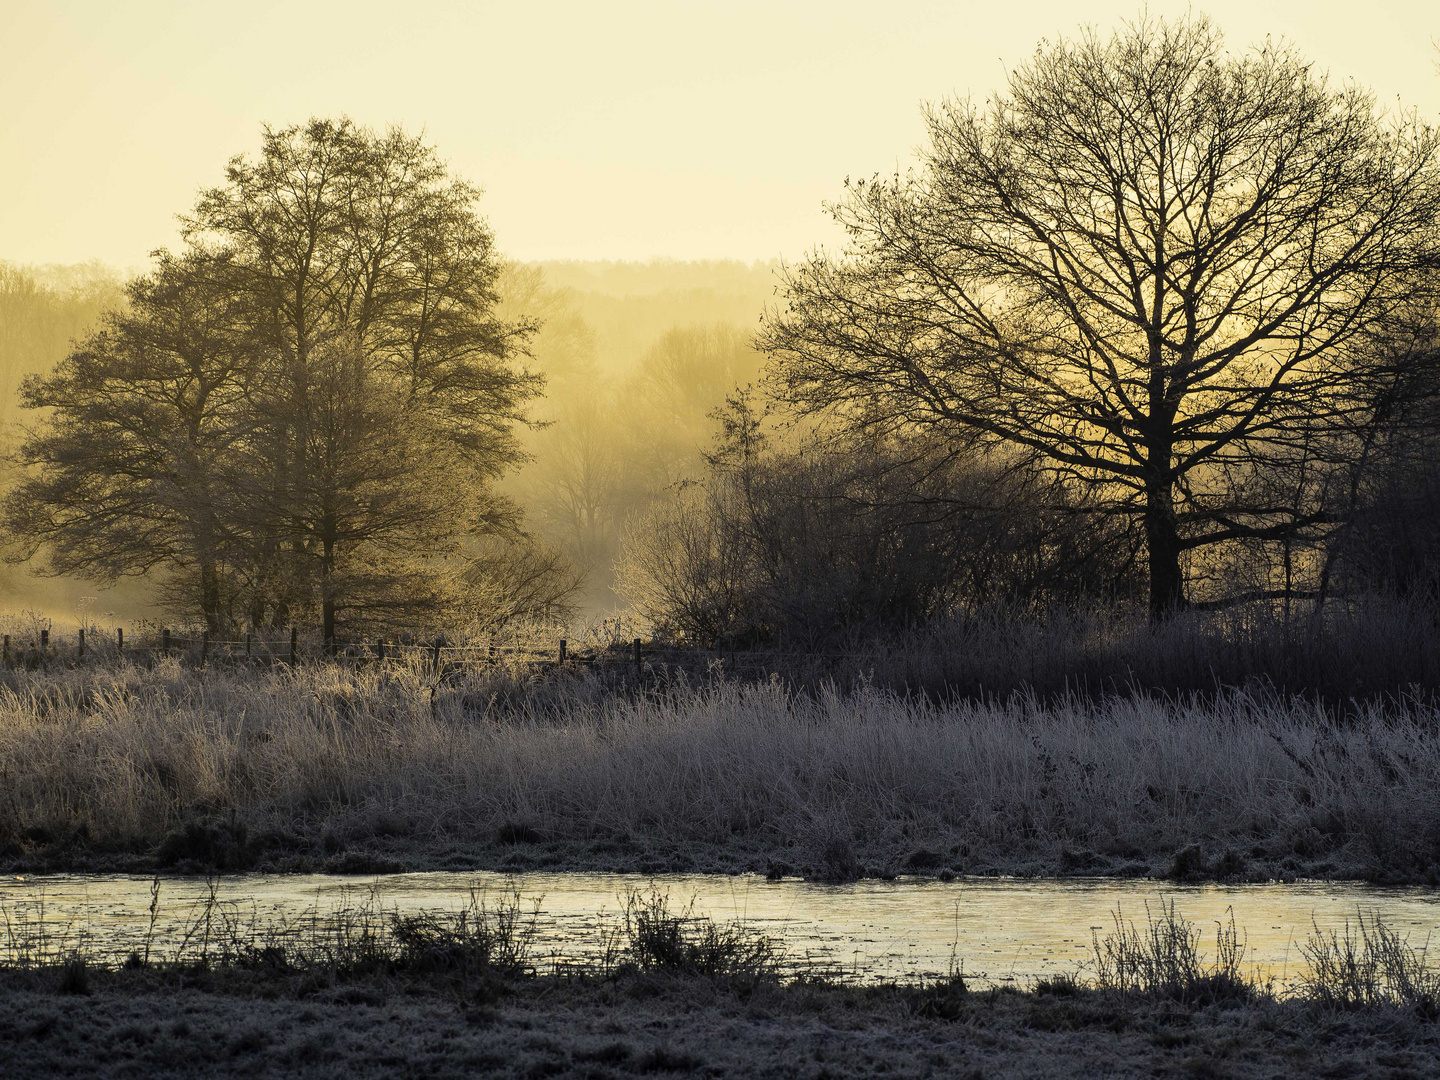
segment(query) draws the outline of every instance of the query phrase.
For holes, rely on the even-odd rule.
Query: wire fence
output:
[[[564,636],[547,641],[452,643],[443,638],[426,641],[385,640],[318,643],[292,628],[287,637],[275,639],[256,634],[231,639],[206,632],[176,632],[166,629],[127,635],[123,629],[104,631],[93,628],[61,635],[43,628],[28,634],[4,634],[0,647],[0,663],[7,667],[41,667],[54,663],[74,665],[156,661],[171,657],[199,665],[216,664],[298,665],[313,662],[364,663],[426,663],[437,668],[520,667],[542,670],[632,666],[637,672],[664,667],[766,675],[783,664],[805,661],[838,664],[875,662],[876,654],[795,650],[683,647],[635,638],[575,646]]]

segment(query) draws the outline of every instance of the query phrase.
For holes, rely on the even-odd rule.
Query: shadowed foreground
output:
[[[854,986],[825,976],[780,977],[777,945],[740,927],[673,914],[662,896],[632,894],[603,962],[538,974],[516,902],[444,916],[404,917],[363,910],[285,947],[247,937],[233,925],[206,939],[187,959],[153,963],[138,953],[121,969],[95,969],[79,955],[38,955],[0,967],[0,1053],[25,1064],[25,1075],[419,1076],[498,1075],[522,1077],[663,1075],[1067,1077],[1164,1075],[1250,1077],[1288,1075],[1413,1077],[1440,1070],[1436,975],[1419,953],[1374,920],[1340,939],[1315,935],[1304,949],[1311,973],[1289,997],[1246,979],[1239,967],[1244,947],[1233,926],[1219,930],[1213,962],[1197,957],[1200,934],[1169,907],[1142,929],[1123,925],[1095,946],[1094,980],[1057,979],[1028,990],[971,990],[959,975],[922,985]]]
[[[1419,1077],[1440,1073],[1440,1043],[1434,1025],[1391,1014],[1333,1017],[1290,1006],[1237,1009],[1147,1008],[1085,997],[1064,999],[1005,991],[971,994],[952,1019],[929,1019],[912,1014],[902,996],[800,989],[745,993],[692,980],[638,978],[611,984],[538,987],[493,1007],[344,990],[297,1001],[232,996],[200,990],[150,991],[118,986],[82,998],[35,990],[0,989],[0,1052],[25,1063],[25,1075],[180,1076],[453,1076],[487,1074],[521,1077],[654,1075],[1073,1077],[1128,1076],[1270,1077],[1274,1076]]]

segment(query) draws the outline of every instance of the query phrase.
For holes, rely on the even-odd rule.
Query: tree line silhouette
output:
[[[672,498],[630,505],[618,587],[656,626],[684,638],[769,640],[875,624],[910,624],[988,601],[1075,605],[1140,597],[1151,619],[1251,600],[1324,602],[1335,594],[1436,588],[1437,272],[1440,268],[1440,141],[1415,114],[1383,115],[1363,90],[1333,86],[1284,46],[1230,54],[1208,19],[1187,16],[1046,44],[986,103],[943,101],[926,109],[929,142],[911,173],[852,182],[832,210],[850,241],[786,267],[755,344],[770,361],[759,391],[734,385],[752,375],[740,342],[674,340],[647,376],[668,401],[732,391],[703,468],[677,450]],[[6,499],[5,518],[27,557],[44,549],[54,571],[108,578],[166,567],[168,587],[212,626],[282,624],[313,610],[325,636],[437,621],[482,603],[514,613],[562,604],[578,583],[573,567],[522,531],[518,509],[493,486],[523,456],[517,435],[542,387],[526,356],[539,322],[501,314],[498,255],[469,185],[449,177],[432,148],[398,130],[375,134],[344,120],[266,131],[258,159],[238,158],[184,220],[185,247],[129,287],[129,303],[50,375],[26,380],[21,403],[44,416],[17,451],[25,473]],[[556,415],[554,452],[578,463],[549,489],[549,513],[572,524],[581,561],[597,565],[621,525],[601,522],[619,484],[589,443],[597,421],[576,405]]]

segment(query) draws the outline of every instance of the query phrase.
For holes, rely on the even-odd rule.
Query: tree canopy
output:
[[[185,249],[130,286],[130,309],[116,313],[51,375],[26,380],[22,403],[45,412],[19,452],[28,473],[6,501],[8,520],[32,550],[47,544],[54,570],[108,578],[169,566],[214,629],[224,621],[284,622],[299,610],[317,609],[327,641],[342,623],[352,629],[440,615],[468,579],[462,558],[467,536],[518,536],[518,510],[490,490],[491,481],[522,456],[513,432],[542,383],[523,364],[532,324],[499,318],[495,285],[502,268],[489,228],[474,210],[478,190],[449,176],[433,148],[395,128],[378,135],[342,119],[265,131],[259,158],[232,158],[221,185],[203,193],[185,223]]]

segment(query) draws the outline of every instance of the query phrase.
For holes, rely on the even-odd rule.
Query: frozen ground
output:
[[[1058,997],[1007,991],[922,998],[908,992],[765,985],[748,991],[701,979],[647,976],[605,981],[537,982],[491,1002],[385,992],[354,986],[309,993],[298,999],[156,984],[142,973],[97,978],[87,995],[10,984],[0,989],[0,1061],[11,1076],[177,1076],[437,1077],[474,1075],[619,1077],[641,1074],[681,1076],[846,1077],[856,1076],[1081,1077],[1423,1077],[1440,1075],[1440,1027],[1395,1010],[1329,1015],[1297,1004],[1196,1008],[1124,1001],[1089,993]]]

